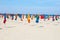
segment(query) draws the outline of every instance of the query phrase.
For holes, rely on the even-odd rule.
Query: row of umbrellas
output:
[[[4,19],[3,22],[5,24],[7,20],[8,18],[9,20],[9,15],[13,21],[14,19],[14,15],[15,17],[15,19],[16,21],[18,16],[21,20],[22,22],[24,18],[24,16],[26,16],[28,24],[29,23],[31,22],[29,21],[34,19],[32,18],[36,18],[36,23],[39,23],[39,19],[44,19],[45,22],[45,19],[51,20],[49,19],[52,18],[52,21],[58,20],[60,15],[53,15],[41,14],[0,14],[0,18],[1,17]],[[7,18],[7,19],[6,20],[6,18]]]

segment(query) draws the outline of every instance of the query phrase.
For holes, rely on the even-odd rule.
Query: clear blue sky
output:
[[[57,14],[58,13],[59,15],[60,11],[60,0],[0,0],[0,12],[2,13],[6,13],[4,12],[9,13],[42,13],[45,14],[43,13],[48,14]]]

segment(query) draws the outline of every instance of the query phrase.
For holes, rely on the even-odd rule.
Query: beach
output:
[[[45,19],[47,20],[43,21],[45,20],[39,20],[39,23],[36,23],[35,21],[35,17],[33,20],[32,19],[30,23],[28,23],[26,18],[24,18],[22,22],[19,18],[19,16],[17,20],[15,20],[7,19],[7,20],[6,24],[3,23],[3,19],[1,17],[0,20],[0,40],[60,40],[60,19],[57,21],[53,21]]]

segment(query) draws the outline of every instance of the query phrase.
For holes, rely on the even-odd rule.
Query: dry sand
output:
[[[54,21],[54,22],[50,20],[49,21],[45,20],[47,21],[40,20],[40,22],[39,23],[35,23],[35,19],[30,21],[32,22],[30,23],[28,23],[26,18],[25,20],[24,18],[24,21],[20,21],[19,17],[18,20],[15,20],[7,19],[7,23],[5,24],[3,24],[3,20],[4,19],[0,18],[0,40],[60,40],[60,18],[58,21]],[[2,28],[2,29],[1,30],[1,28]]]

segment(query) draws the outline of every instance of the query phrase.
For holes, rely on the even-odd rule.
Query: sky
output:
[[[43,14],[60,14],[60,0],[0,0],[0,13],[24,13],[24,14],[26,13],[35,14],[33,13],[37,14],[35,13],[40,14],[38,13]]]

